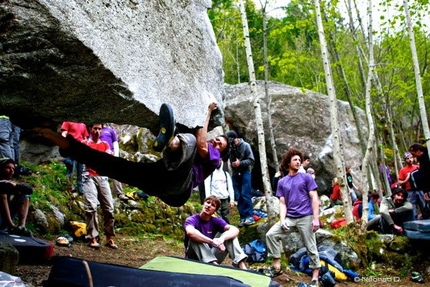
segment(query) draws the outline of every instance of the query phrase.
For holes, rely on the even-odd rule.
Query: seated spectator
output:
[[[332,189],[331,187],[332,193],[331,191],[330,197],[331,205],[332,207],[336,205],[341,205],[343,204],[342,199],[340,187],[339,182],[339,180],[336,176],[332,181]]]
[[[28,186],[17,183],[11,180],[14,174],[15,166],[15,162],[9,158],[0,158],[0,229],[8,228],[8,233],[11,234],[26,236],[31,236],[31,232],[26,229],[25,226],[29,206],[30,196],[29,196],[32,192],[32,188]],[[18,225],[15,225],[14,221],[17,215],[18,217]]]
[[[368,203],[368,217],[367,230],[379,230],[380,215],[379,214],[379,195],[376,191],[370,195],[370,199]],[[354,204],[352,212],[356,220],[360,220],[362,216],[362,207],[363,209],[362,199],[359,195],[357,200]]]
[[[215,196],[211,195],[204,200],[204,204],[202,210],[199,214],[195,214],[187,218],[184,224],[185,234],[184,242],[186,249],[186,255],[188,258],[217,265],[221,264],[228,254],[231,257],[234,265],[241,269],[247,269],[245,263],[247,256],[241,248],[237,237],[239,233],[239,229],[226,223],[223,219],[212,216],[217,211],[221,204],[220,200]]]
[[[381,217],[381,224],[382,232],[386,234],[396,234],[398,235],[403,234],[403,223],[409,221],[413,220],[412,204],[406,199],[407,197],[406,191],[399,187],[392,191],[391,197],[384,197],[381,203],[380,209]]]
[[[352,212],[353,215],[356,220],[360,220],[362,216],[362,199],[360,194],[357,198],[357,200],[353,203],[353,207]]]

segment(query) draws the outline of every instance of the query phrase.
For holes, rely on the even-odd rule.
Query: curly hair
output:
[[[298,155],[300,158],[301,162],[303,162],[303,153],[299,150],[293,147],[290,147],[282,156],[281,167],[283,174],[287,174],[289,169],[289,166],[291,162],[292,157]]]

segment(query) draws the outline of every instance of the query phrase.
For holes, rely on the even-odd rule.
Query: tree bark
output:
[[[258,89],[256,83],[255,73],[249,36],[248,24],[246,14],[245,8],[242,0],[239,0],[238,2],[241,14],[246,52],[248,68],[250,80],[251,92],[251,96],[253,99],[255,116],[256,120],[257,128],[259,152],[260,158],[262,179],[266,195],[268,219],[269,226],[273,225],[276,221],[275,214],[274,210],[272,209],[273,205],[273,199],[271,193],[271,188],[266,155],[265,138],[260,102],[260,98],[258,95]]]
[[[415,79],[416,83],[417,93],[419,103],[421,120],[425,139],[427,146],[430,146],[430,134],[427,117],[425,104],[422,87],[421,82],[421,76],[416,48],[415,42],[415,38],[411,20],[410,13],[407,0],[403,0],[403,4],[406,16],[408,27],[409,38],[411,49],[412,56],[414,67]],[[429,156],[430,158],[430,153]]]
[[[322,23],[321,10],[319,0],[314,0],[317,24],[323,62],[328,93],[332,135],[333,141],[333,157],[336,169],[336,173],[339,177],[344,179],[343,182],[346,183],[346,177],[345,168],[343,164],[344,161],[342,157],[341,138],[339,127],[337,109],[337,102],[335,88],[333,82],[327,46],[325,38],[324,28]],[[353,222],[352,210],[348,199],[350,198],[349,192],[346,185],[342,183],[341,188],[342,197],[344,202],[344,211],[346,220],[348,224]]]

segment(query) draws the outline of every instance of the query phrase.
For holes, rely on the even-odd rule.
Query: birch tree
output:
[[[330,117],[333,145],[333,156],[337,175],[345,180],[341,186],[342,199],[344,204],[344,211],[346,220],[348,224],[353,222],[352,210],[351,205],[349,191],[347,187],[345,170],[341,156],[342,152],[341,147],[341,139],[338,120],[337,105],[337,101],[332,76],[327,46],[325,38],[324,28],[322,23],[321,10],[319,0],[314,0],[316,18],[320,43],[326,82],[329,101]]]
[[[243,27],[244,38],[250,82],[251,90],[251,97],[253,100],[254,109],[257,127],[258,143],[261,167],[261,171],[265,193],[266,193],[267,207],[269,226],[273,225],[276,221],[275,214],[274,210],[272,210],[273,204],[272,192],[270,182],[267,162],[266,153],[265,138],[260,101],[260,97],[258,93],[256,82],[254,66],[249,36],[248,24],[246,14],[245,8],[242,0],[239,0],[238,2],[240,10]]]
[[[263,4],[260,0],[260,3],[262,7],[263,23],[263,42],[264,48],[263,46],[264,56],[264,86],[267,111],[269,137],[271,149],[273,156],[273,162],[276,169],[279,167],[278,155],[277,154],[274,134],[273,131],[272,116],[271,118],[272,112],[271,105],[272,101],[272,97],[269,93],[268,87],[269,73],[268,52],[267,41],[267,14],[266,10],[267,6],[267,0]]]
[[[372,1],[368,0],[368,40],[369,64],[368,75],[366,84],[365,97],[365,110],[367,117],[369,132],[367,147],[366,152],[362,161],[363,175],[364,179],[363,181],[365,185],[367,182],[367,174],[369,167],[369,160],[372,155],[374,144],[375,139],[374,126],[373,118],[371,108],[371,101],[370,99],[372,84],[374,77],[374,69],[375,65],[374,63],[373,40],[373,30],[372,26],[373,22],[372,15]],[[362,223],[361,230],[367,230],[368,212],[367,190],[366,188],[366,192],[363,196],[363,204]]]
[[[406,16],[408,27],[408,31],[411,50],[414,69],[416,86],[418,99],[419,103],[421,120],[423,128],[424,136],[428,146],[430,146],[430,134],[427,117],[426,110],[421,82],[421,76],[416,48],[413,28],[407,0],[403,0],[403,4]]]

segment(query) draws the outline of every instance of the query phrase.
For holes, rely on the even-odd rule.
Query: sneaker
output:
[[[317,280],[312,280],[310,285],[308,286],[317,287],[319,286],[319,284]]]
[[[161,152],[169,143],[174,136],[175,126],[175,122],[172,108],[167,104],[163,103],[160,109],[159,115],[160,125],[160,130],[158,135],[153,144],[153,149],[158,152]]]
[[[252,217],[248,218],[244,221],[243,225],[244,223],[244,226],[247,226],[255,224],[255,219]]]
[[[238,223],[238,227],[240,227],[240,228],[244,226],[244,224],[245,220],[243,219],[241,219],[239,225]]]
[[[127,201],[129,200],[128,196],[125,196],[127,195],[120,193],[122,194],[120,194],[117,196],[119,200],[120,199],[122,201],[128,202]]]
[[[32,233],[24,227],[20,226],[13,226],[8,228],[8,233],[11,235],[16,235],[23,236],[32,237]]]
[[[414,282],[420,283],[424,283],[424,279],[423,275],[419,272],[413,271],[411,274],[410,280]]]

